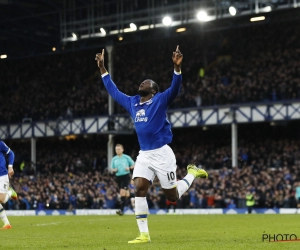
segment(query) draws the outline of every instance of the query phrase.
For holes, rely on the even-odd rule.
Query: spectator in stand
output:
[[[244,103],[295,100],[300,98],[300,74],[299,68],[300,42],[299,19],[275,24],[269,23],[258,26],[251,26],[217,32],[207,32],[205,37],[191,35],[177,38],[185,47],[186,55],[192,55],[185,63],[186,70],[181,91],[169,108],[179,108],[222,105],[237,103]],[[58,54],[45,57],[22,59],[17,61],[1,60],[1,81],[5,83],[1,88],[0,92],[2,103],[0,110],[0,123],[19,122],[28,120],[39,121],[56,120],[60,117],[67,119],[88,116],[104,115],[108,113],[108,95],[100,84],[101,76],[95,72],[93,64],[90,60],[90,55],[96,52],[91,50],[87,52],[77,52]],[[171,42],[171,38],[165,40],[142,42],[115,46],[115,55],[122,54],[126,57],[130,56],[133,60],[124,66],[122,58],[115,57],[114,69],[116,83],[123,79],[144,79],[146,74],[150,78],[156,78],[161,79],[161,89],[165,90],[168,86],[168,76],[165,70],[167,62],[156,63],[165,57]],[[131,95],[136,93],[131,80],[125,80],[119,90]],[[125,113],[124,109],[116,104],[115,113]],[[154,56],[151,51],[158,48],[162,52]],[[202,65],[206,73],[199,75],[199,69]],[[207,65],[203,65],[202,58],[206,58]],[[148,72],[144,71],[147,67],[152,69]],[[223,39],[227,40],[225,49]],[[142,52],[144,57],[138,58]],[[70,68],[69,60],[73,62]],[[199,44],[204,45],[199,48]]]
[[[223,202],[222,208],[226,207],[229,200],[233,200],[237,208],[247,208],[245,199],[246,191],[251,187],[255,192],[256,208],[297,208],[296,194],[299,186],[300,164],[299,140],[295,132],[299,126],[299,122],[293,122],[294,126],[283,126],[271,127],[267,125],[257,125],[241,126],[239,130],[239,144],[240,159],[242,159],[243,152],[247,152],[248,158],[240,161],[238,167],[224,166],[224,156],[231,158],[230,138],[223,139],[224,129],[218,132],[212,128],[204,132],[198,128],[180,129],[174,129],[175,138],[172,144],[178,160],[178,178],[182,178],[185,174],[184,165],[188,162],[196,160],[199,164],[208,169],[211,177],[207,180],[195,181],[192,187],[193,193],[186,193],[177,203],[177,208],[206,207],[208,198],[219,197]],[[10,179],[11,184],[21,197],[27,197],[31,209],[36,209],[35,203],[37,200],[39,209],[50,209],[51,193],[56,194],[59,201],[56,205],[62,210],[66,207],[71,209],[99,207],[105,208],[105,193],[110,192],[116,201],[118,188],[114,179],[102,165],[102,159],[106,153],[106,148],[98,141],[107,139],[97,136],[88,139],[78,138],[74,141],[67,141],[37,140],[37,157],[40,163],[40,172],[35,176],[29,176],[25,173],[15,169],[14,178]],[[15,165],[19,165],[24,159],[30,159],[30,142],[10,141],[16,153]],[[162,209],[166,208],[165,198],[159,187],[159,183],[154,181],[147,197],[148,203],[152,199],[156,199],[155,205]],[[124,145],[129,152],[137,152],[138,146],[133,143],[135,137],[127,135],[122,140],[122,136],[118,138]],[[17,201],[10,200],[5,204],[4,209],[27,209],[19,198]],[[74,161],[79,157],[85,168],[77,168]],[[217,206],[217,201],[210,202],[210,207]],[[95,156],[99,160],[95,166],[93,160]],[[82,204],[79,196],[84,196]],[[131,141],[127,145],[126,141]]]
[[[207,205],[207,200],[202,193],[201,193],[197,195],[197,208],[207,208],[208,204]]]

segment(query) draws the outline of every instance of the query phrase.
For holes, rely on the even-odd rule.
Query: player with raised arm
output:
[[[14,158],[14,154],[12,150],[2,141],[0,141],[0,152],[1,150],[0,159],[0,203],[2,203],[3,204],[7,202],[9,198],[16,199],[17,199],[17,195],[15,191],[9,186],[9,178],[13,177],[14,172],[13,168]],[[4,226],[0,229],[11,229],[12,227],[9,222],[4,209],[2,205],[0,204],[0,217],[4,224]],[[8,157],[8,171],[6,165],[6,160],[5,155],[9,156]]]
[[[150,238],[147,218],[149,210],[146,198],[147,192],[156,175],[160,182],[162,189],[168,200],[173,201],[177,200],[188,190],[195,178],[208,178],[208,174],[205,170],[198,168],[193,164],[187,165],[187,175],[181,180],[177,181],[176,172],[177,167],[174,152],[168,145],[172,140],[171,125],[167,118],[167,109],[171,102],[175,99],[179,92],[182,81],[181,66],[183,56],[179,49],[178,45],[172,56],[174,67],[173,79],[170,87],[163,92],[159,92],[159,87],[157,83],[149,79],[143,81],[139,86],[138,91],[138,95],[132,96],[128,96],[120,91],[112,80],[104,65],[104,50],[96,55],[97,64],[100,69],[103,82],[108,92],[112,97],[115,100],[127,110],[133,119],[140,147],[139,155],[136,160],[133,175],[135,190],[135,213],[138,226],[140,233],[136,239],[127,242],[130,243],[145,243],[150,242]]]

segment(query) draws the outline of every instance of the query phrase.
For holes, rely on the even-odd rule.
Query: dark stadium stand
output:
[[[295,189],[299,184],[300,164],[300,153],[299,148],[300,140],[299,133],[294,132],[299,125],[299,121],[283,125],[272,126],[268,124],[244,125],[240,127],[239,154],[239,165],[236,169],[230,166],[231,151],[229,137],[229,127],[212,127],[206,131],[196,129],[174,129],[174,140],[171,146],[176,154],[178,169],[177,175],[180,180],[186,173],[186,165],[193,161],[209,170],[210,179],[206,180],[200,180],[194,183],[192,188],[178,201],[177,208],[228,208],[234,205],[238,208],[245,208],[245,194],[249,189],[256,192],[256,208],[293,208],[297,206],[295,195]],[[10,201],[7,205],[7,209],[35,209],[39,208],[50,209],[103,208],[117,208],[117,186],[113,176],[107,170],[105,141],[108,139],[102,135],[96,135],[69,141],[56,139],[39,139],[37,143],[38,151],[37,173],[31,168],[30,159],[30,141],[10,141],[9,146],[15,149],[16,155],[15,176],[12,180],[12,184],[20,197],[18,201]],[[148,196],[149,204],[153,207],[166,208],[165,198],[161,191],[159,182],[154,182]],[[139,150],[135,135],[130,136],[119,136],[114,139],[124,145],[127,153],[135,160]],[[110,202],[106,200],[111,199],[115,202]]]
[[[136,95],[138,84],[145,79],[149,78],[157,81],[163,91],[170,85],[170,76],[172,69],[168,57],[178,42],[184,54],[183,77],[183,85],[180,93],[170,108],[200,107],[231,104],[260,102],[264,103],[300,99],[300,93],[299,56],[300,52],[299,31],[300,20],[295,21],[283,22],[275,26],[271,23],[208,33],[203,36],[192,36],[164,39],[156,41],[116,45],[113,53],[114,59],[114,80],[122,91],[130,95]],[[103,48],[96,50],[86,50],[79,52],[31,58],[20,60],[0,61],[0,65],[3,70],[1,78],[5,85],[1,86],[2,102],[0,109],[0,123],[19,123],[25,118],[30,118],[34,121],[54,119],[61,117],[81,117],[102,115],[108,113],[107,93],[104,89],[93,56]],[[115,113],[125,113],[121,106],[116,106]],[[199,76],[201,66],[204,70],[204,76]]]
[[[115,43],[113,54],[113,78],[120,90],[130,95],[135,95],[140,81],[149,78],[155,80],[164,91],[169,85],[172,72],[171,54],[178,43],[184,56],[182,68],[183,76],[183,84],[180,93],[169,109],[216,107],[235,104],[300,101],[300,17],[289,18],[289,14],[282,14],[278,20],[269,18],[265,23],[239,25],[226,21],[226,28],[219,20],[203,33],[178,34],[151,39],[141,39],[130,42]],[[173,129],[174,139],[171,145],[176,155],[178,168],[178,180],[186,174],[186,165],[193,161],[208,170],[210,178],[206,180],[197,180],[189,190],[177,203],[177,208],[245,208],[245,195],[247,191],[255,191],[256,208],[297,208],[295,190],[300,184],[300,134],[298,133],[299,121],[285,122],[263,123],[239,125],[238,157],[238,167],[232,168],[230,163],[231,157],[230,126],[212,126],[206,131],[201,127]],[[102,43],[97,49],[94,45],[80,47],[79,43],[61,45],[58,41],[60,37],[52,37],[51,42],[65,48],[51,54],[39,51],[45,46],[38,47],[34,50],[31,43],[31,54],[0,60],[0,99],[0,124],[11,124],[29,121],[42,121],[102,116],[108,114],[108,94],[104,87],[94,57],[106,45]],[[34,169],[30,161],[30,141],[26,139],[5,141],[16,154],[15,167],[15,175],[11,182],[19,197],[17,201],[8,200],[4,208],[9,210],[50,209],[96,209],[118,208],[118,193],[116,181],[107,169],[107,145],[108,135],[96,134],[75,136],[74,140],[67,140],[63,137],[43,138],[37,139],[37,161]],[[147,198],[150,208],[166,208],[166,201],[158,182],[154,182]],[[117,135],[114,142],[123,143],[128,153],[135,160],[139,150],[136,135]],[[46,1],[49,6],[47,10],[56,12],[61,8],[60,1]],[[0,27],[9,38],[15,34],[3,27],[7,21],[0,19]],[[58,24],[54,22],[53,27],[48,29],[49,36],[57,36]],[[115,114],[124,114],[125,110],[115,103]],[[35,21],[35,26],[30,32],[36,28],[40,32],[42,28]],[[46,42],[46,37],[38,42]],[[39,39],[33,35],[31,39]],[[21,45],[13,45],[19,49]]]

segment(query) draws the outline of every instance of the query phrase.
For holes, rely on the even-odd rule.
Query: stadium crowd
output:
[[[176,154],[178,168],[177,175],[180,180],[186,173],[186,165],[194,161],[209,171],[209,179],[195,181],[191,188],[177,203],[177,208],[245,208],[245,196],[247,192],[255,192],[256,208],[292,208],[297,207],[296,187],[300,186],[300,156],[298,136],[284,137],[279,138],[267,136],[266,127],[257,130],[252,127],[252,129],[244,129],[243,139],[239,140],[239,165],[233,168],[231,166],[231,154],[230,139],[219,140],[226,131],[225,129],[206,132],[196,128],[187,130],[183,129],[174,131],[174,140],[172,146]],[[25,150],[24,143],[11,142],[16,154],[15,175],[11,180],[11,184],[19,195],[17,202],[11,200],[6,205],[6,209],[97,209],[118,208],[118,191],[114,176],[107,169],[106,149],[103,142],[108,138],[101,136],[92,136],[92,138],[79,138],[73,141],[57,140],[50,142],[44,139],[38,142],[38,160],[35,173],[30,164],[30,153]],[[154,182],[147,198],[150,209],[166,208],[166,200],[158,182]],[[129,141],[127,136],[120,136],[116,138],[119,142],[123,143],[127,152],[135,160],[138,150],[135,135],[131,135]],[[282,129],[272,134],[281,133]],[[131,206],[129,200],[127,206]]]
[[[171,79],[172,67],[170,55],[178,43],[184,55],[183,72],[183,84],[179,95],[170,108],[183,108],[258,102],[273,102],[300,99],[300,38],[299,19],[291,22],[256,24],[247,27],[205,32],[200,35],[184,35],[145,42],[116,45],[114,49],[114,80],[122,91],[130,95],[136,94],[138,84],[147,77],[157,81],[162,91],[168,87]],[[174,140],[171,146],[176,154],[178,168],[177,175],[180,180],[186,173],[186,165],[194,161],[208,170],[209,179],[195,181],[189,191],[185,193],[177,203],[177,208],[246,208],[245,197],[247,192],[254,192],[255,207],[264,208],[290,208],[297,207],[300,197],[296,193],[296,188],[300,186],[300,136],[294,132],[299,124],[295,127],[268,134],[271,128],[251,129],[240,136],[239,145],[239,165],[231,168],[230,132],[222,129],[204,132],[199,128],[174,130]],[[37,162],[34,169],[30,162],[29,142],[11,141],[6,142],[16,154],[15,175],[11,180],[12,185],[18,194],[18,201],[7,201],[5,209],[99,209],[118,208],[118,191],[114,176],[107,167],[107,135],[95,135],[88,138],[78,137],[75,141],[39,139],[37,145]],[[0,124],[20,122],[25,119],[40,121],[103,115],[108,113],[108,96],[93,56],[103,48],[99,49],[56,54],[40,57],[15,60],[1,60],[1,91]],[[166,208],[166,200],[158,182],[154,182],[147,198],[150,209]],[[125,152],[135,159],[139,150],[135,135],[114,138],[125,146]],[[125,111],[116,104],[115,113],[121,113]]]
[[[267,24],[207,32],[203,35],[186,35],[145,42],[116,45],[114,51],[114,80],[122,91],[128,94],[137,94],[137,84],[148,78],[158,82],[162,90],[169,86],[172,70],[170,55],[178,42],[184,55],[183,74],[183,85],[180,94],[170,108],[180,108],[255,102],[294,100],[300,98],[300,64],[298,59],[300,55],[299,26],[299,20],[291,22],[283,22],[277,25]],[[108,95],[102,84],[100,75],[93,57],[103,48],[99,49],[57,54],[40,57],[0,62],[1,72],[1,82],[5,82],[0,87],[2,103],[0,107],[0,123],[21,122],[25,118],[30,118],[35,121],[42,120],[55,120],[59,118],[67,118],[105,115],[108,111],[107,99]],[[116,113],[125,112],[120,106],[116,106]]]

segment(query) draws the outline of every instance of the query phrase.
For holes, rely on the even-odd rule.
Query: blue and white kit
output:
[[[6,160],[5,155],[8,155],[8,164],[12,166],[14,162],[14,158],[15,158],[13,151],[2,141],[0,141],[0,150],[2,154],[0,154],[0,176],[7,175],[8,173],[6,165]]]
[[[171,129],[171,125],[167,118],[167,108],[179,93],[182,80],[181,72],[174,71],[172,82],[170,87],[163,92],[159,92],[156,94],[149,100],[143,103],[140,103],[140,95],[129,96],[120,91],[112,80],[108,73],[103,74],[102,77],[104,84],[108,92],[112,97],[115,100],[127,110],[133,119],[141,150],[136,162],[133,174],[133,178],[138,177],[143,177],[152,182],[156,174],[160,180],[162,187],[168,189],[173,188],[176,184],[176,163],[175,156],[172,150],[167,144],[171,143],[173,135]]]
[[[6,193],[9,189],[9,181],[7,168],[6,163],[6,154],[8,157],[8,165],[12,167],[14,160],[15,157],[13,151],[2,141],[0,141],[0,152],[1,150],[0,157],[0,193]]]

